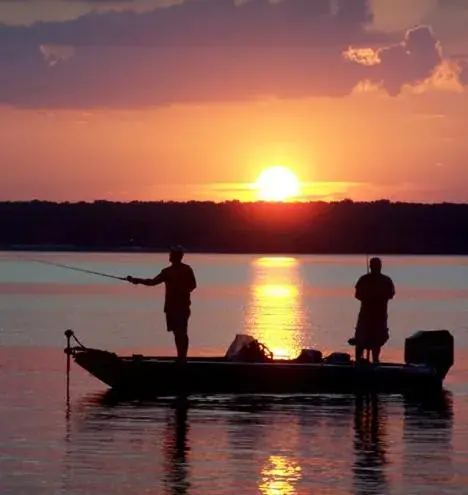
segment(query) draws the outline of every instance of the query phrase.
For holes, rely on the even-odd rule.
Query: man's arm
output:
[[[127,279],[130,283],[132,283],[136,285],[155,286],[160,284],[164,282],[164,273],[162,270],[158,275],[151,279],[135,278],[137,277],[128,276]]]
[[[395,297],[395,293],[396,293],[394,284],[391,278],[390,277],[388,278],[389,284],[389,299],[393,299],[394,295]]]
[[[355,298],[359,300],[360,301],[362,301],[363,297],[363,286],[362,288],[363,283],[363,279],[361,276],[357,282],[355,286]]]
[[[194,272],[192,268],[190,268],[189,273],[189,280],[188,278],[189,284],[189,291],[191,292],[197,288],[197,283]]]

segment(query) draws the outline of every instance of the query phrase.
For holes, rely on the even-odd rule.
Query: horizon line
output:
[[[275,201],[259,200],[244,200],[234,199],[212,200],[205,199],[171,200],[170,199],[150,200],[135,199],[131,200],[92,199],[84,200],[58,200],[38,199],[34,199],[0,200],[0,205],[5,204],[44,203],[60,205],[97,204],[109,203],[126,205],[138,203],[153,204],[191,204],[195,203],[220,205],[227,204],[272,205],[283,205],[281,206],[320,204],[376,204],[374,203],[397,205],[397,204],[416,205],[424,205],[428,206],[435,205],[468,205],[468,201],[451,201],[447,200],[439,201],[427,202],[404,200],[392,200],[387,198],[383,198],[371,200],[357,200],[349,198],[330,200],[321,199],[300,201],[300,200]]]

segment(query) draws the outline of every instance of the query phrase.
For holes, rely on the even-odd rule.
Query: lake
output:
[[[426,403],[409,402],[396,394],[367,399],[344,395],[322,395],[295,397],[191,397],[187,401],[166,399],[150,402],[114,402],[99,382],[72,364],[70,402],[66,403],[64,331],[70,327],[85,345],[119,352],[174,355],[172,335],[165,330],[163,312],[163,287],[134,286],[125,282],[30,261],[30,258],[120,276],[152,277],[168,262],[165,254],[50,253],[0,253],[0,494],[217,494],[429,494],[468,493],[468,257],[383,257],[384,272],[394,279],[397,297],[389,305],[390,340],[382,352],[382,360],[402,361],[405,338],[420,329],[449,329],[455,337],[456,361],[445,382],[446,393]],[[199,286],[193,296],[189,355],[223,355],[237,333],[253,334],[279,357],[292,357],[308,346],[324,351],[352,352],[346,341],[353,334],[359,303],[354,298],[353,284],[367,270],[364,256],[272,256],[192,254],[185,259],[194,267]]]

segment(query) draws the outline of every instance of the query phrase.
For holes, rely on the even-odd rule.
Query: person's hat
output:
[[[169,249],[170,252],[184,254],[185,250],[181,245],[171,245]]]

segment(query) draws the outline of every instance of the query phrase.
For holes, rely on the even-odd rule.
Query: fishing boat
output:
[[[354,362],[348,353],[332,353],[324,357],[319,350],[305,348],[297,358],[288,360],[275,359],[267,347],[249,335],[237,335],[224,356],[214,357],[189,357],[186,362],[178,362],[174,357],[133,355],[121,356],[106,350],[87,348],[78,340],[73,331],[67,329],[65,333],[67,341],[68,370],[70,357],[82,368],[113,390],[133,395],[171,396],[183,394],[290,394],[368,392],[409,393],[413,392],[424,393],[442,389],[444,380],[454,361],[454,340],[452,334],[446,330],[417,331],[405,340],[405,363],[383,363],[373,364],[366,360]],[[70,344],[72,338],[77,345]]]

